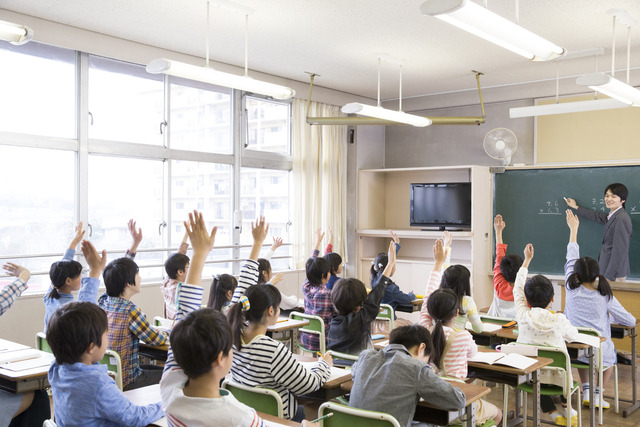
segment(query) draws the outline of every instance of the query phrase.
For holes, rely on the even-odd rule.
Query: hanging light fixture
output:
[[[630,72],[630,34],[631,28],[637,25],[637,21],[624,10],[620,9],[610,9],[606,11],[613,19],[612,50],[612,65],[611,76],[601,73],[593,73],[584,75],[576,79],[576,84],[585,86],[609,96],[629,106],[640,106],[640,91],[629,84]],[[615,30],[617,21],[627,28],[627,64],[626,83],[619,80],[615,79]]]
[[[420,6],[420,10],[423,14],[433,16],[439,19],[491,42],[533,61],[544,61],[560,57],[566,52],[563,48],[508,20],[469,0],[427,0]]]
[[[248,16],[254,11],[250,8],[225,0],[207,0],[206,58],[204,67],[197,66],[163,58],[155,59],[149,62],[146,67],[147,72],[154,74],[165,74],[188,79],[264,95],[277,99],[287,99],[295,96],[295,91],[290,88],[255,79],[248,76]],[[209,67],[209,40],[210,28],[209,24],[210,12],[210,3],[226,9],[245,14],[245,60],[244,75],[237,75],[219,71]]]
[[[402,61],[385,54],[377,54],[378,60],[378,78],[377,105],[373,106],[359,103],[348,103],[341,108],[342,112],[348,114],[356,114],[379,119],[386,120],[391,122],[407,124],[418,127],[423,127],[431,125],[432,121],[427,117],[423,117],[409,114],[402,112]],[[398,111],[386,109],[381,106],[380,93],[380,70],[382,57],[388,62],[392,62],[398,64],[400,69],[399,88],[399,107]]]
[[[0,20],[0,40],[5,40],[12,44],[17,45],[21,45],[26,43],[30,41],[33,36],[33,32],[31,28],[24,25],[15,24],[10,22]]]

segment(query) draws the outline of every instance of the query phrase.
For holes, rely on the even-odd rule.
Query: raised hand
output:
[[[75,250],[77,246],[83,238],[85,233],[85,230],[83,230],[83,222],[79,221],[74,230],[75,232],[74,238],[72,240],[69,246],[69,248]]]
[[[24,281],[28,281],[30,277],[30,271],[26,268],[22,266],[9,262],[8,262],[2,266],[7,274],[17,277]]]
[[[99,278],[106,265],[107,257],[106,250],[103,250],[102,253],[99,253],[91,242],[84,240],[82,243],[82,252],[89,266],[90,270],[89,276],[95,278]]]

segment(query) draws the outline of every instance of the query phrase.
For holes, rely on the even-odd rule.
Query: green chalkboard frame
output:
[[[604,212],[608,211],[604,205],[603,193],[607,185],[614,182],[622,182],[629,188],[629,196],[625,206],[632,220],[634,232],[631,239],[630,252],[631,272],[627,279],[640,280],[640,165],[622,165],[620,166],[566,167],[535,169],[509,169],[494,175],[494,216],[500,213],[507,224],[502,237],[508,245],[507,252],[521,255],[526,244],[532,243],[536,251],[530,267],[530,272],[552,275],[563,275],[566,251],[569,235],[565,213],[567,207],[563,197],[571,197],[577,200],[578,205]],[[603,225],[581,218],[578,240],[582,256],[590,256],[597,259],[600,249],[604,230]]]

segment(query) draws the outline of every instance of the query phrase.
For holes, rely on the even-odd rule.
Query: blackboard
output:
[[[603,212],[609,212],[604,203],[604,190],[610,183],[621,182],[630,190],[625,209],[630,215],[633,227],[630,249],[630,279],[640,279],[640,166],[608,166],[606,167],[591,167],[507,170],[503,173],[496,173],[494,181],[494,215],[501,214],[506,224],[503,234],[504,243],[508,244],[507,252],[522,255],[526,243],[533,243],[535,252],[530,268],[530,272],[563,276],[567,242],[569,238],[569,229],[566,224],[566,203],[562,197],[573,197],[579,206]],[[578,236],[581,256],[589,256],[597,259],[601,246],[604,226],[580,217],[580,226]]]

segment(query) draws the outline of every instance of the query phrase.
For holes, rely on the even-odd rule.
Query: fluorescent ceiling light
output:
[[[631,106],[640,106],[640,90],[637,89],[610,76],[602,73],[590,73],[577,78],[576,84],[590,87],[592,89],[616,99],[619,101]]]
[[[4,40],[9,42],[15,45],[20,45],[24,44],[28,42],[32,39],[33,35],[32,29],[26,26],[12,23],[4,21],[0,21],[0,40]]]
[[[432,16],[489,41],[533,61],[544,61],[554,59],[563,55],[565,50],[551,42],[469,0],[428,0],[420,6],[420,11],[424,14]]]
[[[146,71],[152,74],[165,74],[231,88],[260,94],[272,97],[275,99],[287,99],[295,96],[295,91],[290,88],[254,79],[248,76],[242,76],[218,71],[212,68],[196,66],[162,58],[151,60],[146,67]]]
[[[622,108],[627,108],[627,105],[613,98],[590,100],[573,102],[557,103],[525,107],[511,108],[509,111],[510,118],[516,118],[538,116],[571,113],[611,109]]]
[[[424,117],[408,114],[401,111],[390,110],[382,107],[369,105],[358,103],[350,103],[343,106],[340,110],[344,113],[351,114],[356,114],[402,123],[409,124],[418,127],[423,127],[431,125],[432,121],[428,117]]]

